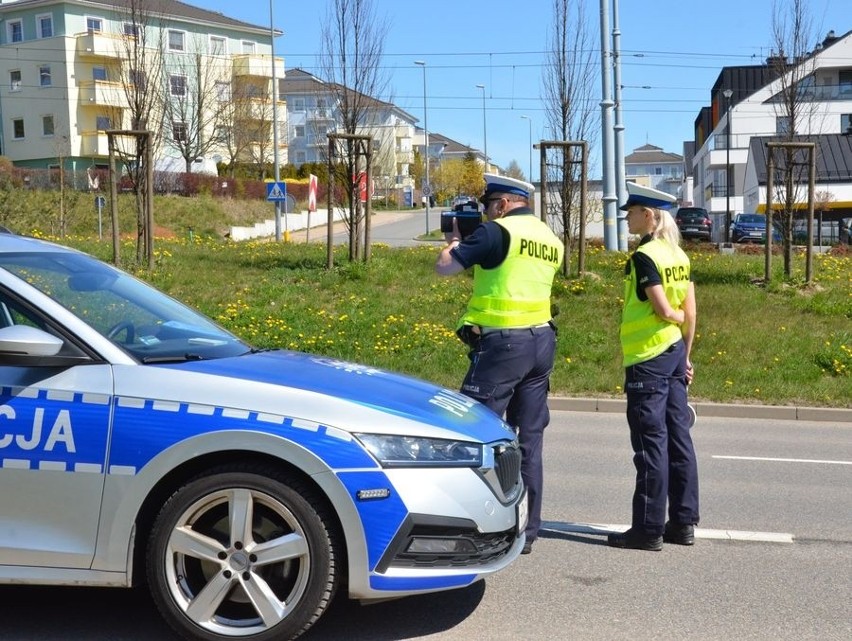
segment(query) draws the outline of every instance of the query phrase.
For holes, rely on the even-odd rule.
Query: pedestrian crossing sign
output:
[[[274,202],[286,201],[287,195],[286,182],[273,182],[275,181],[267,183],[267,201]]]

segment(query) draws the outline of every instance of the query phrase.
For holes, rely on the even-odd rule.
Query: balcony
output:
[[[321,108],[317,108],[312,110],[307,111],[306,116],[306,121],[333,121],[334,117],[333,113],[331,109]]]
[[[327,147],[329,140],[326,134],[311,134],[307,136],[306,145],[308,147]]]
[[[80,90],[79,94],[81,106],[112,107],[117,107],[122,108],[127,106],[127,99],[124,86],[120,83],[96,80],[82,82],[79,84]]]
[[[398,163],[410,164],[414,162],[414,151],[407,151],[395,150],[395,158]]]
[[[90,131],[81,133],[81,140],[80,155],[87,156],[108,156],[108,139],[106,133],[98,131]]]
[[[272,60],[271,56],[266,56],[254,54],[241,54],[233,57],[233,76],[249,76],[256,77],[271,78],[273,74]],[[275,57],[275,74],[276,78],[284,79],[285,75],[284,58]]]
[[[79,56],[83,57],[119,59],[125,51],[124,40],[124,36],[113,35],[100,32],[86,32],[76,35],[76,49]]]

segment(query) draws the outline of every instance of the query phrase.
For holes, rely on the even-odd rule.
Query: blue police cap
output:
[[[628,195],[628,199],[619,209],[626,212],[632,205],[639,205],[645,207],[664,209],[670,209],[676,202],[676,197],[664,192],[648,187],[631,182],[626,183]]]
[[[530,195],[535,189],[532,184],[518,179],[489,173],[485,173],[484,176],[486,184],[484,193],[480,198],[481,202],[485,203],[492,194],[501,193],[519,195],[529,200]]]

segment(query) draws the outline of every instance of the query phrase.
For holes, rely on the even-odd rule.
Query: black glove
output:
[[[466,345],[470,347],[475,347],[478,343],[480,339],[480,333],[474,330],[474,326],[472,325],[464,324],[456,330],[456,334],[461,341]]]

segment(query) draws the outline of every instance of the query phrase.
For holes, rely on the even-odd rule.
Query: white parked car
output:
[[[37,240],[0,232],[0,576],[0,583],[127,587],[146,582],[163,617],[188,639],[288,639],[304,631],[322,614],[337,591],[353,599],[376,600],[462,587],[508,566],[523,549],[526,506],[516,435],[490,410],[453,391],[385,371],[304,353],[254,349],[201,315],[125,273],[77,251]]]

